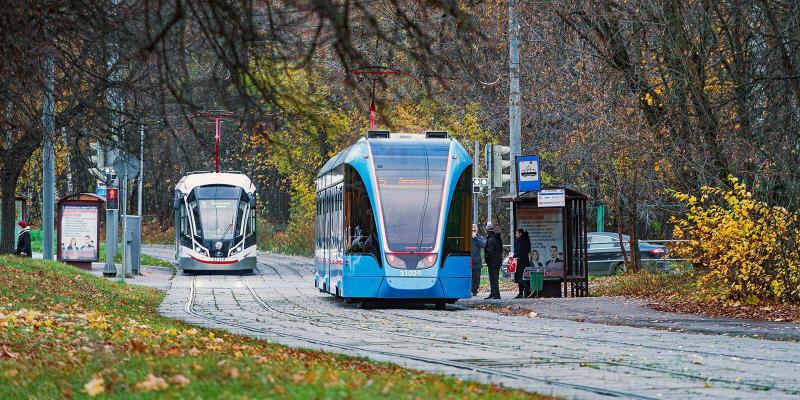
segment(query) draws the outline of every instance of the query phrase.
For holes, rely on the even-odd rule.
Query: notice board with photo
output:
[[[531,243],[531,265],[543,271],[545,278],[564,278],[564,232],[563,209],[557,208],[538,208],[532,204],[518,204],[516,213],[517,227],[528,231]]]
[[[90,262],[99,261],[99,203],[79,201],[66,201],[61,204],[59,216],[58,259],[63,261],[82,262]]]

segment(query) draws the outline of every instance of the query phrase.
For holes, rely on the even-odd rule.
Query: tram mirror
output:
[[[249,205],[251,209],[256,209],[256,197],[254,193],[253,195],[249,196]]]
[[[179,195],[181,194],[176,194],[174,199],[173,208],[174,210],[178,210],[180,209],[183,202],[183,197]]]

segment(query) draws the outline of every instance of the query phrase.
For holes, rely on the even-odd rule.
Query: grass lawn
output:
[[[140,254],[140,262],[142,265],[157,266],[172,268],[172,264],[166,261],[143,254]],[[31,230],[31,250],[35,252],[42,252],[43,250],[42,234],[41,230]],[[99,250],[99,261],[105,261],[106,249],[105,242],[101,242]],[[120,243],[115,259],[116,264],[121,262],[122,248]]]
[[[124,398],[354,398],[367,399],[390,398],[476,398],[504,399],[547,398],[519,391],[479,384],[340,355],[293,349],[266,342],[193,326],[157,315],[156,310],[164,294],[151,289],[107,281],[61,263],[4,256],[0,260],[0,398],[81,398],[94,396]]]

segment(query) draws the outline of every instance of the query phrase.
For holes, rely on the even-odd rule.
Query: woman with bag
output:
[[[529,265],[529,255],[531,248],[530,239],[528,233],[524,230],[520,228],[515,233],[514,256],[517,260],[516,270],[514,274],[514,281],[518,284],[519,292],[515,298],[520,298],[527,297],[530,291],[529,283],[522,278],[525,270]]]

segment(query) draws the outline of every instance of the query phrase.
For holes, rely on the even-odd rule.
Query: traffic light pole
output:
[[[509,48],[510,56],[510,81],[509,104],[509,133],[510,159],[511,163],[510,170],[510,180],[509,193],[516,198],[517,195],[516,180],[516,157],[521,154],[521,119],[520,100],[521,96],[520,89],[520,74],[518,40],[519,27],[515,15],[515,9],[516,0],[509,0],[509,26],[510,44]],[[512,202],[509,205],[509,213],[510,217],[509,222],[511,251],[514,252],[514,237],[513,226],[514,216]]]
[[[115,186],[115,183],[110,174],[108,174],[106,181],[107,190],[106,195],[106,255],[103,275],[107,277],[111,277],[117,274],[115,263],[116,250],[117,246],[118,222],[118,209],[111,207],[111,198],[117,198],[116,202],[118,202],[118,197]]]

